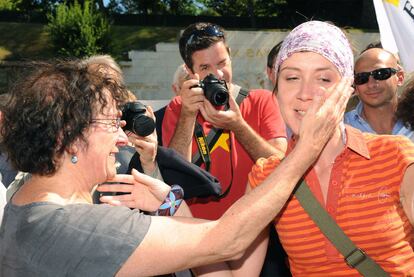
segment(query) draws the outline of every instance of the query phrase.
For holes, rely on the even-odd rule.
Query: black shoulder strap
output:
[[[295,189],[294,193],[303,208],[308,214],[326,237],[327,237],[340,253],[344,256],[344,260],[347,265],[358,270],[364,277],[375,277],[390,276],[384,270],[361,249],[355,245],[320,204],[313,194],[310,190],[304,179]]]
[[[217,141],[221,135],[223,131],[223,129],[212,128],[207,136],[205,140],[205,144],[207,149],[208,155],[209,156],[210,151],[214,146]],[[210,157],[207,158],[205,154],[203,158],[201,154],[205,152],[203,148],[200,148],[200,144],[198,147],[199,151],[194,155],[191,162],[199,166],[206,160],[211,161]],[[202,137],[205,137],[204,133],[201,126],[197,121],[195,127],[194,134],[196,138],[197,144],[199,144],[199,140],[202,141]],[[239,106],[243,100],[249,95],[249,91],[245,89],[241,88],[236,98],[236,102]],[[206,169],[211,166],[206,164]],[[202,133],[203,132],[201,136],[200,129]]]

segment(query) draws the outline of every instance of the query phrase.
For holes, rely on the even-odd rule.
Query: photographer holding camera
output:
[[[197,23],[189,26],[185,29],[179,41],[179,49],[191,79],[184,82],[179,95],[172,100],[166,110],[163,122],[163,144],[181,153],[185,158],[206,169],[219,179],[222,186],[222,197],[206,199],[192,199],[189,203],[194,216],[207,219],[217,219],[239,198],[244,194],[247,181],[247,175],[255,161],[261,157],[267,157],[278,151],[284,152],[286,148],[285,126],[280,114],[277,104],[270,91],[264,90],[256,90],[246,91],[232,83],[232,72],[230,54],[223,29],[217,25],[209,23]],[[240,98],[240,94],[248,94],[240,104],[236,104],[236,98]],[[208,142],[214,132],[216,142]]]

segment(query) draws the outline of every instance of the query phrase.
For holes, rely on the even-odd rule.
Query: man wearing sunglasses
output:
[[[232,67],[229,48],[226,42],[224,31],[220,26],[209,23],[195,23],[187,27],[183,32],[179,41],[179,49],[191,79],[186,81],[181,86],[180,96],[174,98],[167,107],[163,123],[163,144],[176,150],[189,160],[194,161],[194,157],[203,155],[202,161],[197,164],[205,168],[210,164],[210,172],[218,178],[226,195],[219,199],[196,199],[192,202],[190,207],[195,217],[210,219],[217,219],[226,211],[228,207],[244,194],[247,181],[247,176],[255,160],[261,157],[267,157],[279,149],[284,152],[287,145],[284,122],[281,117],[277,104],[270,91],[264,90],[251,90],[238,106],[235,100],[240,92],[240,87],[232,83]],[[198,85],[208,74],[213,74],[219,81],[224,81],[230,95],[229,105],[219,106],[214,106],[206,98],[204,90]],[[207,141],[213,127],[223,130],[217,141],[205,154],[201,154],[203,148],[198,147],[197,142],[203,141],[203,135]],[[194,131],[200,125],[202,130],[200,137]],[[211,160],[206,162],[205,156]]]
[[[404,79],[404,73],[395,55],[379,47],[375,47],[364,50],[355,63],[355,74],[354,79],[355,91],[360,101],[354,110],[352,110],[345,115],[345,123],[346,123],[365,132],[381,134],[387,134],[412,136],[412,131],[406,128],[401,121],[395,119],[395,113],[398,102],[398,87],[402,86]]]

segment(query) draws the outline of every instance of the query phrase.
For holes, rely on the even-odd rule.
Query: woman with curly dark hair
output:
[[[399,119],[403,122],[405,126],[413,130],[414,130],[414,75],[406,84],[404,88],[403,92],[400,98],[397,109],[396,114],[397,119]],[[414,141],[414,134],[413,137],[410,137],[411,140]]]
[[[316,159],[343,115],[349,94],[344,95],[343,86],[337,86],[327,98],[321,97],[313,102],[303,120],[300,138],[295,149],[258,189],[241,198],[217,221],[208,221],[195,219],[145,215],[136,209],[132,210],[126,207],[92,204],[91,190],[95,185],[108,181],[129,184],[142,208],[151,211],[156,211],[162,202],[175,202],[173,198],[168,199],[169,185],[133,170],[132,175],[116,175],[115,157],[119,146],[126,144],[127,138],[121,127],[125,125],[119,107],[128,90],[109,74],[96,73],[79,61],[42,64],[11,92],[11,98],[5,108],[1,131],[3,141],[12,163],[18,170],[31,173],[32,177],[15,193],[4,209],[4,215],[0,230],[0,276],[146,276],[157,275],[240,257],[259,233],[283,207],[300,177]]]

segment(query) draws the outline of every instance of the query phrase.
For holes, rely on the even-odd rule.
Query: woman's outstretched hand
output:
[[[105,196],[100,197],[101,202],[116,206],[125,206],[151,212],[155,211],[160,207],[170,190],[170,186],[159,180],[153,178],[144,174],[140,173],[135,169],[132,170],[132,175],[122,174],[118,174],[106,183],[101,184],[97,187],[97,191],[102,192],[115,192],[126,193],[121,195]]]

